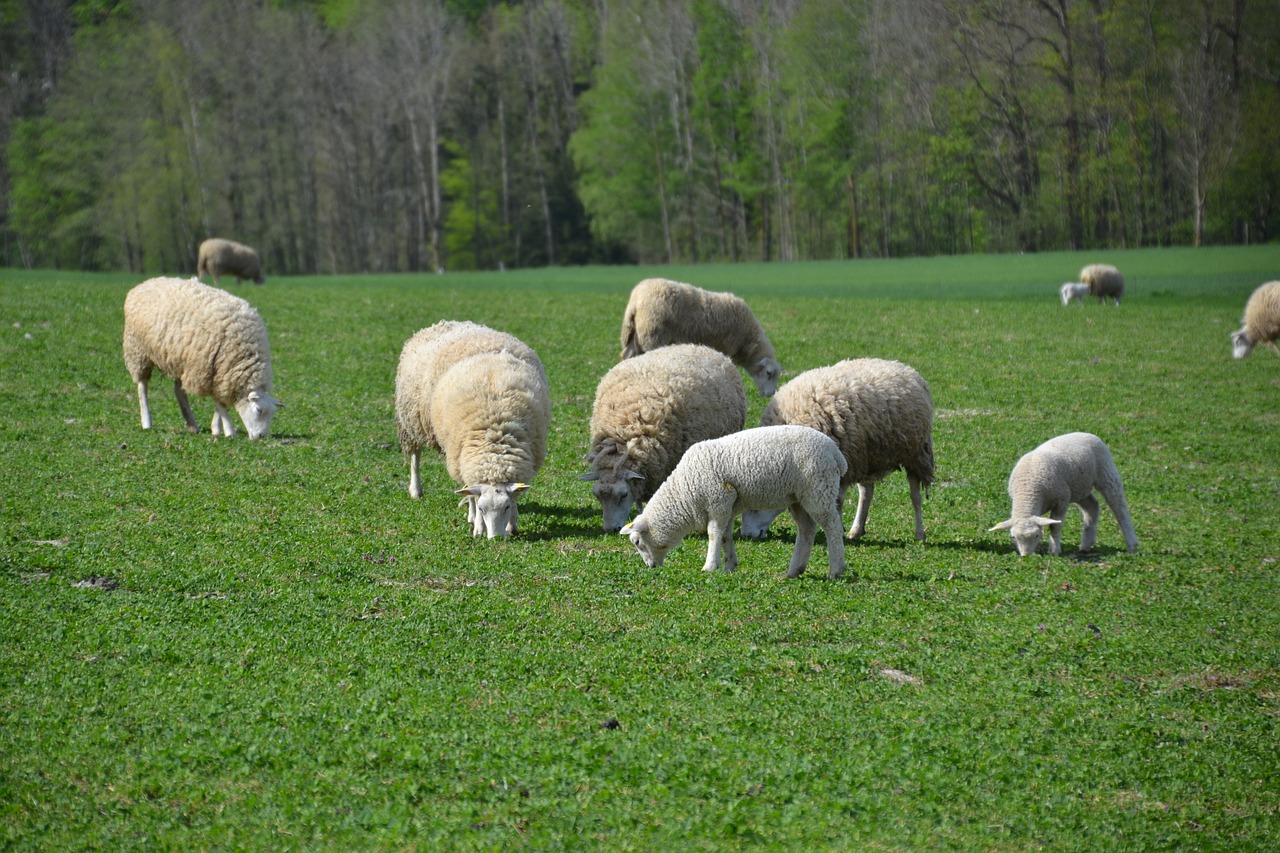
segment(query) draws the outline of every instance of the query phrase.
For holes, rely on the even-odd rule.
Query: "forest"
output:
[[[584,264],[802,260],[1263,242],[1280,239],[1280,11],[1272,0],[272,0],[0,0],[0,266],[166,273],[194,271],[196,247],[207,236],[231,237],[258,247],[269,275],[487,269]]]

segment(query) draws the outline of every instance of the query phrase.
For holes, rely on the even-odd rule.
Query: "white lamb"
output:
[[[267,436],[273,414],[284,405],[271,395],[272,363],[266,327],[257,311],[243,299],[195,280],[153,277],[131,289],[125,298],[123,348],[125,365],[137,386],[143,429],[153,426],[146,392],[153,367],[174,379],[175,396],[190,431],[199,431],[187,394],[212,397],[216,406],[210,428],[214,435],[235,436],[235,429],[226,409],[235,407],[251,439]]]
[[[473,535],[491,538],[517,533],[518,512],[516,500],[545,461],[550,413],[549,389],[544,368],[534,351],[514,336],[469,322],[442,321],[413,335],[404,345],[397,370],[395,400],[399,444],[410,462],[410,496],[421,498],[420,457],[424,446],[444,453],[448,474],[460,485]]]
[[[1061,285],[1060,291],[1060,295],[1063,306],[1069,306],[1072,301],[1077,302],[1082,305],[1085,297],[1089,295],[1089,285],[1082,282],[1068,282]]]
[[[848,465],[833,440],[810,427],[787,425],[756,428],[693,444],[635,521],[622,529],[650,568],[660,567],[668,551],[679,544],[688,533],[705,530],[709,545],[703,571],[716,571],[724,554],[726,571],[735,571],[738,562],[732,534],[734,517],[745,510],[787,507],[795,520],[798,533],[787,576],[793,579],[805,570],[816,536],[816,524],[826,532],[830,578],[836,578],[846,569],[839,507],[840,479]]]
[[[863,536],[876,483],[899,468],[906,470],[915,517],[914,539],[923,542],[926,537],[922,519],[921,487],[932,485],[934,470],[932,431],[934,409],[928,385],[916,370],[900,362],[871,358],[840,361],[835,365],[808,370],[786,383],[768,403],[761,417],[761,425],[798,424],[812,427],[835,439],[849,466],[841,482],[841,494],[856,482],[859,496],[855,518],[847,534],[852,540]],[[749,511],[742,515],[741,534],[749,538],[763,538],[778,511]]]
[[[602,507],[604,532],[618,532],[626,522],[633,505],[649,499],[674,468],[688,447],[699,441],[720,437],[743,429],[746,413],[746,396],[739,371],[726,356],[704,345],[677,343],[622,361],[609,370],[598,384],[590,426],[590,449],[585,460],[591,469],[579,479],[593,481],[592,492]]]
[[[218,238],[210,238],[202,242],[198,249],[197,274],[201,278],[206,273],[210,274],[215,285],[220,285],[220,275],[225,274],[235,275],[237,282],[243,280],[251,280],[258,284],[263,284],[265,280],[258,255],[251,247],[234,241]]]
[[[1094,488],[1101,493],[1117,519],[1129,552],[1137,552],[1138,544],[1120,476],[1107,446],[1094,434],[1075,432],[1052,438],[1019,459],[1009,478],[1008,491],[1013,503],[1010,518],[992,527],[990,531],[1009,530],[1020,556],[1027,556],[1035,553],[1045,527],[1052,527],[1049,554],[1060,555],[1061,525],[1070,503],[1078,504],[1082,512],[1084,525],[1079,551],[1090,551],[1096,542],[1099,504],[1093,493]]]
[[[1125,280],[1123,275],[1115,266],[1104,264],[1094,264],[1083,267],[1079,275],[1079,281],[1087,285],[1089,294],[1098,298],[1099,303],[1105,303],[1107,299],[1111,299],[1118,307],[1125,290]]]
[[[697,343],[709,346],[723,353],[750,375],[763,396],[771,396],[776,389],[781,370],[772,345],[750,309],[742,299],[730,293],[709,291],[687,284],[657,278],[640,281],[632,290],[621,327],[621,358],[625,359],[674,343]]]
[[[1280,356],[1280,350],[1275,342],[1280,336],[1280,281],[1273,281],[1261,285],[1252,293],[1246,305],[1242,319],[1242,327],[1231,335],[1233,355],[1235,359],[1241,359],[1249,355],[1258,343],[1264,344]]]

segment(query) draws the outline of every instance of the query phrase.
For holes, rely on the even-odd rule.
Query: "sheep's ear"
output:
[[[623,472],[623,478],[626,480],[639,480],[643,479],[643,475],[637,472],[628,470]]]
[[[1047,517],[1033,517],[1033,521],[1041,527],[1046,527],[1061,524],[1061,520],[1054,519]]]
[[[632,525],[628,524],[623,526],[619,532],[622,535],[628,535],[633,531]]]
[[[482,486],[478,484],[473,484],[457,490],[456,489],[455,494],[469,496],[479,496],[482,492]]]
[[[649,527],[647,519],[642,514],[629,524],[625,525],[620,532],[623,534],[629,534],[633,532],[642,533],[648,531]]]
[[[509,491],[513,494],[520,494],[532,488],[529,484],[521,482],[509,484]]]
[[[1011,528],[1014,523],[1013,519],[1008,519],[988,529],[988,532],[993,532],[1007,530]]]
[[[578,479],[585,481],[597,481],[600,477],[600,472],[597,470],[591,470],[579,476]]]

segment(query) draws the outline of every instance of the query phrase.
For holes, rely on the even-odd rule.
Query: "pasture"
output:
[[[270,330],[280,411],[266,440],[211,438],[208,399],[191,400],[205,432],[186,433],[167,379],[151,381],[152,431],[144,432],[120,351],[123,296],[139,277],[0,269],[0,845],[8,849],[160,848],[385,849],[921,849],[1269,849],[1280,834],[1280,359],[1265,349],[1233,362],[1228,338],[1253,287],[1280,276],[1280,246],[678,268],[584,268],[428,276],[268,278],[265,287],[223,285],[257,305]],[[916,367],[932,387],[938,479],[924,504],[928,543],[915,543],[904,475],[880,483],[864,540],[849,544],[846,576],[829,582],[822,536],[803,578],[784,580],[795,528],[784,515],[764,542],[740,541],[737,573],[704,575],[705,538],[692,537],[649,571],[623,536],[604,536],[588,484],[579,481],[595,384],[618,357],[618,324],[631,285],[654,273],[740,294],[753,306],[788,375],[852,356],[895,358]],[[516,334],[536,349],[549,371],[553,414],[548,462],[520,503],[522,534],[507,541],[473,540],[440,459],[424,454],[424,499],[412,502],[393,422],[393,378],[403,340],[440,318],[471,319]],[[986,531],[1009,514],[1006,480],[1017,457],[1050,436],[1073,430],[1094,431],[1109,444],[1124,480],[1142,550],[1130,556],[1104,507],[1096,552],[1077,556],[1081,515],[1073,506],[1063,530],[1064,556],[1017,558],[1007,534]],[[1130,282],[1123,307],[1060,306],[1056,289],[1091,260],[1116,262]],[[765,403],[748,383],[749,425]]]

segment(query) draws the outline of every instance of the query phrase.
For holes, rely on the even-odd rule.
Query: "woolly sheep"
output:
[[[1115,305],[1119,306],[1121,299],[1124,295],[1125,283],[1124,277],[1116,267],[1105,264],[1094,264],[1083,267],[1079,275],[1079,281],[1087,285],[1089,294],[1098,298],[1099,303],[1104,303],[1108,299],[1112,299]]]
[[[585,460],[591,469],[579,479],[593,481],[592,492],[602,507],[604,532],[618,532],[626,522],[633,504],[648,500],[671,472],[691,444],[742,430],[746,418],[746,396],[739,371],[725,355],[699,344],[680,344],[660,348],[621,362],[608,371],[598,384],[590,424],[590,449]]]
[[[705,530],[709,545],[703,571],[716,571],[724,554],[726,571],[735,571],[738,562],[732,534],[734,517],[745,510],[787,507],[795,520],[798,533],[787,576],[794,579],[805,570],[816,536],[816,522],[826,533],[830,578],[835,579],[846,569],[839,506],[841,477],[848,465],[832,438],[805,426],[785,425],[750,429],[692,445],[634,522],[622,529],[650,568],[661,566],[666,554],[691,532]]]
[[[835,439],[849,466],[841,482],[842,505],[844,492],[856,482],[859,496],[855,518],[847,534],[852,540],[863,536],[876,483],[899,468],[906,470],[915,517],[914,539],[923,542],[926,537],[922,519],[921,488],[932,485],[934,470],[932,428],[934,409],[928,385],[916,370],[900,362],[871,358],[848,360],[804,372],[783,385],[762,413],[761,425],[800,424],[814,428]],[[748,538],[762,538],[779,512],[751,511],[742,514],[741,533]]]
[[[1061,526],[1070,502],[1078,504],[1082,512],[1084,525],[1079,551],[1090,551],[1096,542],[1099,504],[1093,493],[1094,488],[1101,493],[1117,519],[1129,552],[1137,552],[1138,544],[1121,480],[1108,447],[1095,434],[1075,432],[1051,438],[1018,460],[1008,481],[1008,492],[1012,500],[1012,511],[1009,519],[990,528],[990,532],[1009,530],[1020,556],[1032,555],[1038,547],[1044,528],[1052,527],[1049,554],[1060,555]]]
[[[632,290],[621,328],[622,360],[674,343],[701,343],[722,352],[751,376],[761,394],[768,397],[776,390],[781,368],[774,356],[773,347],[751,310],[743,300],[733,294],[709,291],[687,284],[658,278],[640,281]]]
[[[152,278],[132,288],[124,299],[123,359],[138,391],[143,430],[153,426],[146,391],[154,367],[174,380],[175,395],[190,431],[200,431],[188,399],[188,393],[214,398],[215,411],[211,424],[212,435],[234,436],[236,432],[226,408],[235,407],[251,439],[267,436],[272,416],[283,404],[271,395],[272,365],[266,327],[257,311],[248,302],[222,290],[201,284],[196,279]]]
[[[1280,336],[1280,281],[1272,281],[1259,286],[1252,294],[1247,302],[1242,318],[1242,327],[1231,335],[1233,355],[1235,359],[1241,359],[1249,355],[1258,343],[1264,344],[1280,356],[1280,350],[1275,342]]]
[[[1060,295],[1063,306],[1069,306],[1072,301],[1078,302],[1083,305],[1084,297],[1089,295],[1089,285],[1082,282],[1068,282],[1061,285],[1060,291]]]
[[[220,285],[220,275],[225,274],[235,275],[238,283],[243,280],[251,280],[260,285],[265,282],[258,255],[251,247],[234,241],[218,238],[211,238],[203,241],[198,248],[197,274],[201,279],[205,273],[210,274],[215,285]]]
[[[460,486],[473,536],[507,536],[517,531],[518,513],[516,500],[545,461],[550,413],[549,390],[544,367],[534,351],[514,336],[466,321],[442,321],[416,333],[404,345],[397,370],[395,396],[398,440],[410,464],[410,497],[421,498],[420,457],[424,446],[443,452],[448,473]]]

